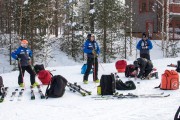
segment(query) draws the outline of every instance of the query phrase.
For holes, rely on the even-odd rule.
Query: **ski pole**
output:
[[[24,76],[22,72],[22,67],[19,59],[18,58],[18,62],[21,75],[22,79],[23,84],[24,82],[24,86],[25,88],[24,77]]]

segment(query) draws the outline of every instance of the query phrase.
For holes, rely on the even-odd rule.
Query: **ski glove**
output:
[[[143,49],[148,49],[148,46],[144,46],[144,47],[141,48]]]
[[[19,61],[22,59],[20,58],[15,59],[18,61]]]

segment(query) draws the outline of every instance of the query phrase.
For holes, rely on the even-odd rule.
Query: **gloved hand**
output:
[[[148,49],[148,46],[143,46],[142,49]]]
[[[15,59],[18,61],[19,61],[22,59],[20,58]]]
[[[141,78],[143,76],[138,75],[137,78]]]
[[[141,80],[145,80],[146,78],[147,77],[143,76],[142,75]]]

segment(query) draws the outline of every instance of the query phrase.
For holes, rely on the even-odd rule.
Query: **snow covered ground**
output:
[[[117,91],[120,93],[148,94],[155,93],[159,93],[163,92],[166,94],[170,94],[170,97],[164,98],[146,98],[124,99],[95,100],[94,100],[93,96],[97,96],[96,89],[97,84],[92,82],[92,75],[89,76],[89,84],[85,85],[82,83],[83,75],[79,73],[81,72],[82,63],[76,63],[69,59],[62,53],[59,55],[57,55],[57,60],[49,65],[52,66],[45,69],[52,70],[57,70],[52,72],[55,76],[59,74],[65,77],[68,81],[72,83],[76,82],[84,88],[90,91],[92,91],[92,95],[83,97],[80,94],[71,92],[66,86],[66,92],[62,98],[50,98],[46,100],[41,100],[37,90],[35,89],[36,100],[30,100],[30,85],[29,74],[26,73],[24,78],[26,87],[23,97],[22,101],[17,101],[17,95],[14,101],[10,101],[10,97],[12,92],[17,88],[18,88],[17,79],[19,72],[17,71],[1,74],[4,80],[4,85],[9,87],[9,91],[7,96],[4,102],[0,104],[0,120],[73,120],[136,120],[173,120],[174,115],[179,105],[180,94],[180,90],[170,91],[165,91],[158,89],[153,89],[160,84],[161,76],[165,69],[174,69],[176,68],[165,67],[171,63],[176,64],[180,58],[163,58],[159,46],[160,42],[155,43],[153,42],[154,47],[151,53],[152,62],[157,69],[159,73],[159,79],[145,80],[134,80],[137,88],[136,90],[128,91]],[[99,66],[99,80],[102,74],[108,74],[116,72],[115,63],[106,64],[102,63]],[[128,79],[124,77],[124,73],[117,73],[123,81],[127,81]],[[128,64],[132,64],[135,59],[135,55],[128,59]],[[4,65],[8,63],[4,62],[6,58],[2,57],[1,61]],[[46,89],[46,86],[42,86],[43,93]],[[38,78],[35,79],[39,82]],[[141,84],[137,84],[138,81]]]

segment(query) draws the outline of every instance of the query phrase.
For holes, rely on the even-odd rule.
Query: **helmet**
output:
[[[27,48],[28,42],[27,40],[22,40],[21,42],[21,46]]]
[[[139,67],[138,61],[136,59],[133,64],[134,64],[135,67]]]
[[[24,39],[25,40],[21,40],[21,44],[28,44],[28,41]]]

